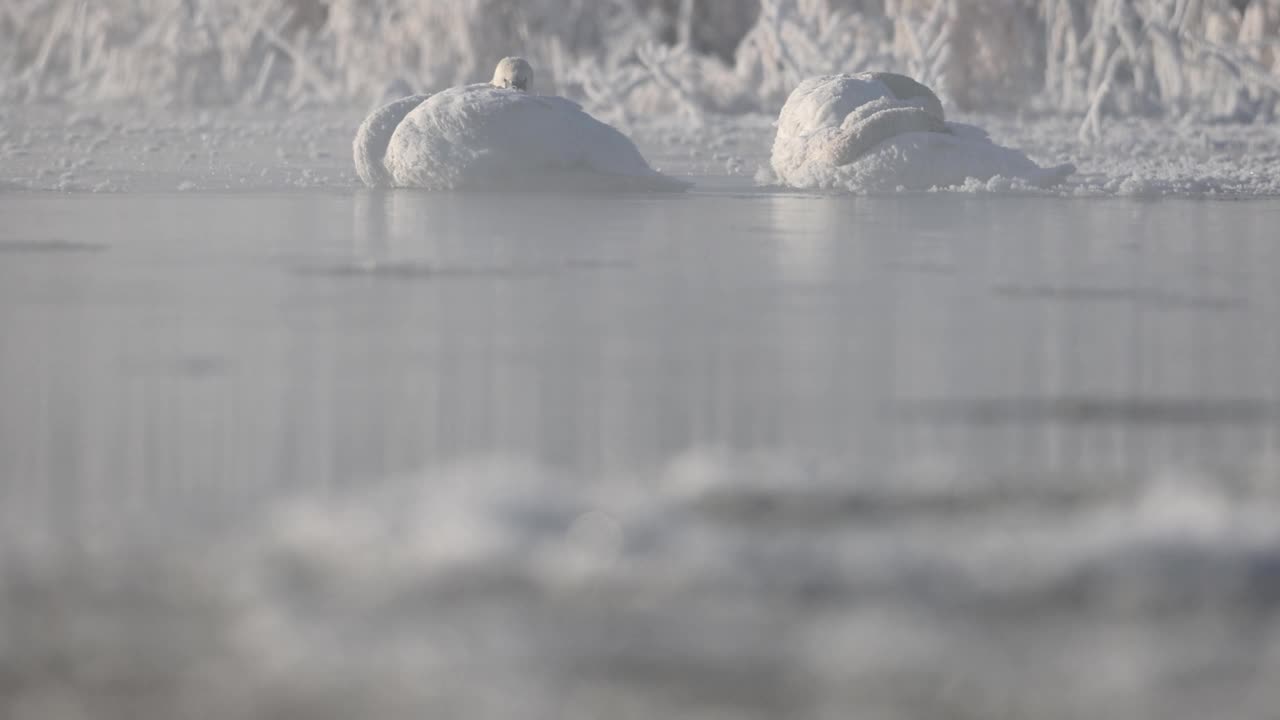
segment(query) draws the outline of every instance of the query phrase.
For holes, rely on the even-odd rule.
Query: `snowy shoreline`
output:
[[[69,111],[65,106],[35,105],[5,109],[0,116],[0,191],[113,192],[351,190],[361,187],[350,158],[350,140],[365,111],[317,109],[287,112],[256,109],[185,109],[158,111],[106,105]],[[1034,160],[1047,164],[1074,162],[1079,172],[1062,187],[1034,193],[1072,197],[1108,196],[1237,198],[1280,197],[1280,128],[1272,124],[1189,123],[1135,118],[1113,120],[1100,141],[1084,142],[1076,134],[1079,118],[957,114],[955,119],[986,128],[995,141],[1025,149]],[[766,193],[773,184],[768,162],[775,120],[765,115],[705,116],[696,124],[677,118],[625,124],[622,128],[661,172],[717,186],[720,179],[738,189],[750,187]],[[965,192],[1031,192],[1015,183],[998,178],[988,183],[972,183],[949,190]]]

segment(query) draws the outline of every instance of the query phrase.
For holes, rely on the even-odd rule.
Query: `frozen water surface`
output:
[[[1205,718],[1270,718],[1280,669],[1280,468],[1279,203],[919,193],[863,197],[777,193],[740,178],[705,179],[687,196],[353,192],[337,175],[332,189],[243,193],[0,194],[0,700],[9,718],[651,718]]]
[[[478,453],[509,453],[571,467],[650,465],[693,447],[780,448],[821,456],[848,455],[882,471],[927,458],[969,475],[1095,470],[1140,471],[1151,462],[1214,468],[1244,465],[1267,449],[1279,383],[1275,238],[1277,202],[1141,202],[912,194],[874,198],[768,193],[728,180],[710,180],[690,196],[327,192],[247,194],[11,195],[0,197],[5,351],[5,474],[34,478],[103,478],[112,497],[144,488],[302,485],[387,476]]]

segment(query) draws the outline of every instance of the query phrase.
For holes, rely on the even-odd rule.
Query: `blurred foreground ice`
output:
[[[693,451],[637,477],[585,478],[560,475],[523,462],[482,460],[427,471],[372,490],[309,497],[241,512],[214,531],[174,531],[163,518],[119,539],[31,554],[9,541],[0,555],[0,708],[13,720],[160,719],[471,717],[500,719],[625,717],[750,718],[1087,717],[1188,720],[1206,717],[1265,720],[1280,700],[1272,680],[1280,670],[1280,506],[1273,484],[1235,491],[1193,476],[1154,477],[1136,487],[1095,482],[1040,490],[1021,483],[989,488],[863,483],[834,466],[816,472],[785,457]]]
[[[0,651],[0,717],[13,720],[468,717],[473,718],[1082,718],[1270,720],[1280,671],[1280,403],[1276,204],[919,195],[861,198],[765,194],[723,184],[684,196],[382,193],[0,194]]]

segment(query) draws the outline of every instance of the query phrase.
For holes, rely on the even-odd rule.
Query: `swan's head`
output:
[[[533,83],[533,70],[531,66],[525,59],[518,57],[507,57],[500,61],[495,70],[491,85],[500,88],[512,88],[527,92],[531,91]]]

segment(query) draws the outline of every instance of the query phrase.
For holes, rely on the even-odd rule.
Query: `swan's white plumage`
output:
[[[387,148],[396,129],[405,116],[427,99],[430,95],[412,95],[392,102],[376,109],[366,118],[358,129],[353,144],[353,158],[357,174],[366,185],[377,188],[389,188],[395,184],[384,163]]]
[[[500,61],[496,68],[490,84],[499,88],[512,88],[529,92],[533,91],[533,71],[531,66],[525,59],[517,57],[507,57]]]
[[[580,106],[563,98],[531,94],[515,87],[532,83],[532,70],[519,58],[507,58],[495,72],[494,83],[457,87],[429,96],[417,96],[392,103],[375,111],[361,126],[354,143],[355,165],[362,179],[372,187],[410,187],[436,190],[521,188],[683,190],[688,184],[653,171],[630,140],[612,127],[591,117]],[[495,87],[500,81],[513,87]]]
[[[805,80],[793,92],[781,112],[771,160],[774,172],[784,185],[801,188],[837,188],[859,191],[931,188],[963,184],[972,177],[985,182],[997,176],[1021,180],[1036,187],[1059,183],[1075,169],[1070,164],[1043,169],[1021,152],[992,143],[980,129],[945,121],[941,105],[930,90],[906,77],[885,73],[821,76]]]

